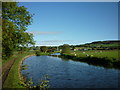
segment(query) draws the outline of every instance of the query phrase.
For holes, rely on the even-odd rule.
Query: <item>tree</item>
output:
[[[18,3],[16,2],[3,2],[2,5],[2,55],[3,57],[7,57],[11,55],[13,50],[14,50],[19,47],[24,46],[22,47],[27,47],[29,45],[34,45],[33,35],[29,33],[25,32],[27,30],[27,26],[31,24],[33,15],[28,12],[27,10],[28,9],[23,6],[18,6]]]
[[[40,49],[41,51],[46,53],[48,49],[46,46],[41,46]]]
[[[36,46],[36,50],[40,50],[40,47],[38,46]]]
[[[72,48],[73,51],[75,48],[75,46],[73,45],[69,46]]]
[[[52,52],[56,51],[57,49],[54,47],[52,47]]]
[[[68,44],[64,44],[62,48],[62,53],[70,53],[70,48]]]

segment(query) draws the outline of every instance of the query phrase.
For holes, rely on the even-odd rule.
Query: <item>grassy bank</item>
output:
[[[35,53],[33,52],[25,52],[21,54],[18,54],[17,56],[17,60],[15,60],[15,61],[9,72],[8,76],[5,81],[3,87],[4,88],[24,88],[21,84],[21,79],[19,75],[20,74],[19,67],[21,60],[23,60],[23,58],[27,56],[32,55]]]
[[[103,66],[109,68],[115,68],[120,69],[120,60],[118,55],[120,51],[116,50],[111,50],[107,51],[103,50],[105,51],[94,50],[96,51],[79,51],[73,52],[69,54],[64,54],[66,53],[62,54],[63,59],[64,58],[70,59],[78,61],[87,62],[89,64],[91,64],[99,66]]]
[[[35,51],[36,56],[49,55],[53,53],[56,53],[54,52],[45,52]]]
[[[90,51],[76,51],[74,54],[74,52],[70,55],[75,55],[76,53],[76,56],[81,57],[89,57],[87,56],[94,57],[103,58],[107,57],[109,59],[114,60],[112,59],[117,60],[119,60],[119,56],[118,55],[120,52],[120,50],[92,50]]]

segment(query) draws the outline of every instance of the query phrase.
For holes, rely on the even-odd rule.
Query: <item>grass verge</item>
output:
[[[27,56],[35,54],[32,52],[25,52],[16,56],[19,57],[17,59],[14,63],[10,70],[8,75],[4,83],[3,88],[26,88],[24,87],[20,84],[21,80],[20,75],[20,70],[19,72],[20,68],[19,70],[20,64],[20,63],[23,59],[23,58]]]

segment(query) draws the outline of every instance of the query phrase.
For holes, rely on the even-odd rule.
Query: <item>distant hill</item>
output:
[[[80,45],[76,45],[75,47],[88,47],[95,48],[95,47],[99,48],[103,48],[116,49],[120,48],[120,40],[110,40],[106,41],[97,41],[93,42]]]
[[[116,44],[120,43],[120,40],[110,40],[112,41],[108,40],[110,41],[97,41],[90,43],[86,43],[89,44]]]

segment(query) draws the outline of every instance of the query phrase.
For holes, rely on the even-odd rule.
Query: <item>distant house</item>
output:
[[[74,49],[74,51],[77,51],[79,49]]]

